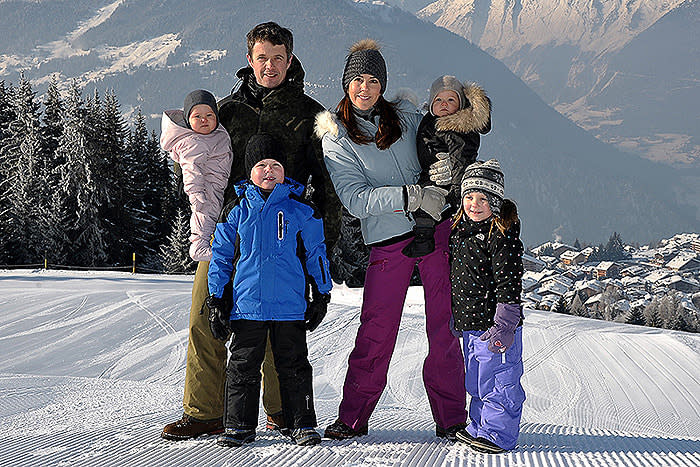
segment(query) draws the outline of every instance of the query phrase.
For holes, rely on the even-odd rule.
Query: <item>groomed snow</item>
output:
[[[169,442],[158,437],[163,425],[180,417],[192,276],[150,276],[111,272],[0,271],[0,440],[0,464],[15,466],[160,466],[189,465],[399,466],[447,465],[540,467],[545,466],[699,466],[700,458],[700,336],[527,310],[525,329],[525,374],[523,382],[527,395],[518,448],[504,455],[475,454],[466,446],[437,439],[420,376],[422,361],[426,352],[421,289],[410,289],[387,387],[371,420],[369,436],[343,442],[327,440],[317,447],[298,447],[259,426],[256,442],[235,450],[218,447],[213,436],[182,442]],[[335,420],[348,357],[359,321],[361,290],[336,287],[327,317],[319,329],[308,336],[320,428]]]

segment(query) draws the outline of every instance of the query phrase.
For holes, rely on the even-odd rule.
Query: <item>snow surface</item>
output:
[[[192,276],[151,276],[112,272],[0,271],[0,419],[0,464],[15,466],[198,465],[393,466],[399,465],[536,466],[700,466],[700,335],[605,322],[530,310],[526,310],[523,384],[527,393],[518,447],[511,453],[496,455],[474,453],[467,446],[437,439],[420,375],[426,348],[421,288],[410,289],[386,389],[370,422],[370,435],[353,440],[337,441],[325,440],[317,447],[298,447],[259,426],[256,443],[235,449],[217,447],[214,436],[173,443],[158,437],[163,426],[180,417]],[[327,317],[318,330],[308,335],[318,417],[321,428],[335,420],[348,357],[358,325],[362,289],[335,288]]]

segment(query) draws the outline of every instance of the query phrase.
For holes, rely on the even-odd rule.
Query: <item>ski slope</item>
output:
[[[421,365],[427,350],[421,288],[410,289],[387,387],[369,424],[370,435],[347,441],[324,440],[318,447],[298,447],[259,426],[255,443],[230,450],[216,445],[214,436],[179,442],[163,441],[159,436],[162,426],[180,417],[192,276],[151,276],[112,272],[0,271],[0,466],[257,466],[262,465],[315,466],[516,466],[520,467],[659,466],[700,466],[700,335],[583,319],[527,309],[524,337],[524,386],[527,394],[518,448],[500,456],[475,453],[465,446],[437,438],[421,379]],[[307,338],[313,367],[317,413],[321,429],[335,419],[348,357],[359,321],[360,289],[335,288],[326,321]]]

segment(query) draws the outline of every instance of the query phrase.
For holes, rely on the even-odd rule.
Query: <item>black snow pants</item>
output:
[[[258,423],[258,414],[261,379],[260,369],[264,358],[267,339],[269,333],[272,351],[279,378],[282,406],[287,428],[315,427],[317,423],[313,401],[312,368],[308,360],[305,325],[304,321],[257,321],[241,319],[230,321],[233,335],[230,345],[230,356],[227,367],[226,396],[224,424],[226,428],[255,429]]]

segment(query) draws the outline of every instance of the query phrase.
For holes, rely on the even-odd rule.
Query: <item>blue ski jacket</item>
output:
[[[305,269],[316,284],[320,293],[329,293],[332,287],[323,230],[323,222],[318,212],[301,198],[304,187],[294,180],[286,178],[284,183],[277,185],[265,201],[258,188],[248,180],[239,183],[235,186],[236,198],[224,210],[215,231],[212,246],[212,258],[209,266],[208,281],[209,293],[221,299],[226,284],[233,278],[233,307],[230,320],[243,319],[261,321],[282,321],[303,320],[307,304],[305,296],[306,286]]]

